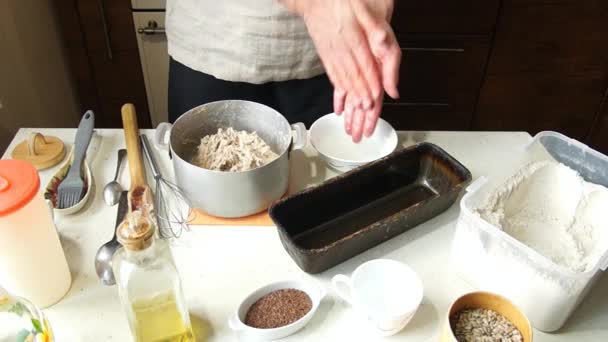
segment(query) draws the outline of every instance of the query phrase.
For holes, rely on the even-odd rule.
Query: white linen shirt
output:
[[[308,32],[302,19],[291,13],[276,0],[167,0],[166,11],[166,28],[169,56],[190,68],[213,76],[219,79],[259,84],[268,82],[310,78],[322,74],[324,70]]]

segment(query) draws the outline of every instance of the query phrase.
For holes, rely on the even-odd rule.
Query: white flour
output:
[[[575,272],[584,272],[593,267],[608,248],[608,188],[584,181],[577,172],[558,162],[543,161],[530,164],[521,170],[506,182],[504,186],[496,190],[489,198],[488,203],[477,210],[480,216],[559,265],[566,267]]]

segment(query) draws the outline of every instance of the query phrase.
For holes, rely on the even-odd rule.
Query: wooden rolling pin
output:
[[[129,212],[144,209],[149,212],[153,210],[153,197],[150,189],[147,183],[146,178],[145,169],[142,156],[136,112],[133,104],[128,103],[122,106],[121,111],[126,144],[131,183],[129,194]]]

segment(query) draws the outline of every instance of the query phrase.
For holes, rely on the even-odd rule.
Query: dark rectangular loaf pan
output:
[[[288,253],[303,271],[314,274],[326,270],[364,251],[398,235],[438,215],[451,206],[471,179],[470,171],[442,149],[432,143],[422,143],[395,152],[384,158],[338,176],[312,188],[307,189],[277,202],[269,210],[270,216],[277,226],[281,242]]]

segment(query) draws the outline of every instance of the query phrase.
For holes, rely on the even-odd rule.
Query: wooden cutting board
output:
[[[193,220],[188,224],[193,225],[213,225],[236,226],[273,226],[275,225],[269,216],[268,211],[264,211],[250,216],[239,218],[225,218],[215,217],[207,214],[198,209],[193,209],[194,215]]]

